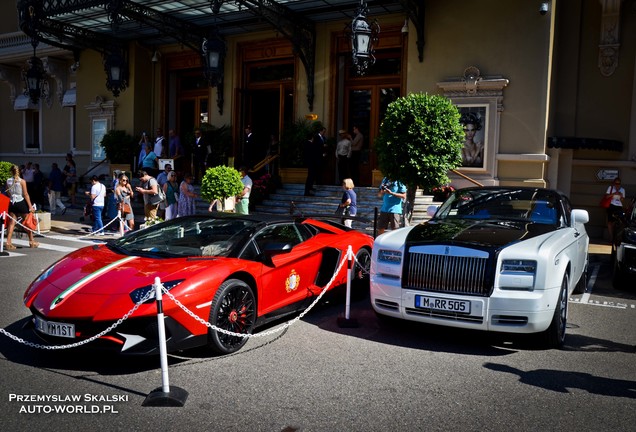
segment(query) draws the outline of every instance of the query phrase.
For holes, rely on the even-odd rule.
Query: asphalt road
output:
[[[393,431],[446,430],[495,431],[522,430],[633,431],[636,423],[636,291],[617,291],[610,286],[609,255],[591,253],[591,278],[587,294],[571,297],[568,336],[564,350],[542,350],[528,338],[516,338],[406,323],[386,324],[377,320],[366,299],[353,301],[351,313],[360,325],[356,328],[340,328],[336,317],[344,312],[343,297],[333,297],[283,332],[252,339],[237,354],[214,358],[199,350],[169,356],[169,383],[188,392],[184,407],[142,407],[148,395],[163,384],[159,358],[106,357],[83,349],[53,351],[31,348],[0,333],[0,431],[134,430],[281,431]],[[37,251],[22,247],[10,256],[0,256],[1,287],[0,329],[27,340],[37,341],[29,331],[22,328],[29,316],[21,301],[25,288],[43,269],[70,250],[86,244],[62,239],[70,237],[51,235]]]

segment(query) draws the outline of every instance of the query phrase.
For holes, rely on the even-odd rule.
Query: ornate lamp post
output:
[[[375,63],[374,50],[374,44],[377,40],[377,36],[381,30],[376,20],[370,23],[367,22],[368,7],[364,0],[360,0],[360,5],[356,11],[356,15],[352,22],[351,27],[352,60],[358,74],[363,75],[368,67]]]

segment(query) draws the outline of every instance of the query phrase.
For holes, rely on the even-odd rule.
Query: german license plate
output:
[[[471,305],[470,301],[449,299],[443,298],[423,296],[415,296],[415,307],[420,308],[460,313],[468,314],[470,313]]]
[[[51,336],[68,338],[75,339],[75,328],[74,324],[62,323],[44,320],[36,316],[35,319],[35,325],[37,330],[42,333]]]

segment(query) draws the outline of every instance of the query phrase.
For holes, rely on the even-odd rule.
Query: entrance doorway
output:
[[[264,88],[248,89],[245,93],[244,127],[251,126],[253,137],[251,141],[251,149],[246,149],[243,141],[241,145],[240,154],[242,160],[252,166],[264,159],[270,151],[277,152],[278,148],[271,148],[273,139],[277,142],[285,125],[293,122],[293,89],[285,85],[273,85]]]

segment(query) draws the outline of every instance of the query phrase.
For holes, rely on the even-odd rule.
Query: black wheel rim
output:
[[[356,261],[353,270],[354,271],[352,277],[353,281],[363,281],[369,278],[370,271],[371,257],[368,251],[364,250],[359,252],[356,256]]]
[[[567,287],[567,283],[568,282],[564,281],[559,300],[559,340],[564,341],[565,337],[567,321],[567,310],[568,304]]]
[[[252,293],[247,287],[241,286],[236,286],[229,290],[221,300],[218,311],[216,326],[224,330],[244,334],[249,333],[252,329],[255,317],[254,298]],[[225,347],[231,348],[244,342],[244,337],[232,336],[221,332],[217,332],[219,340]]]

